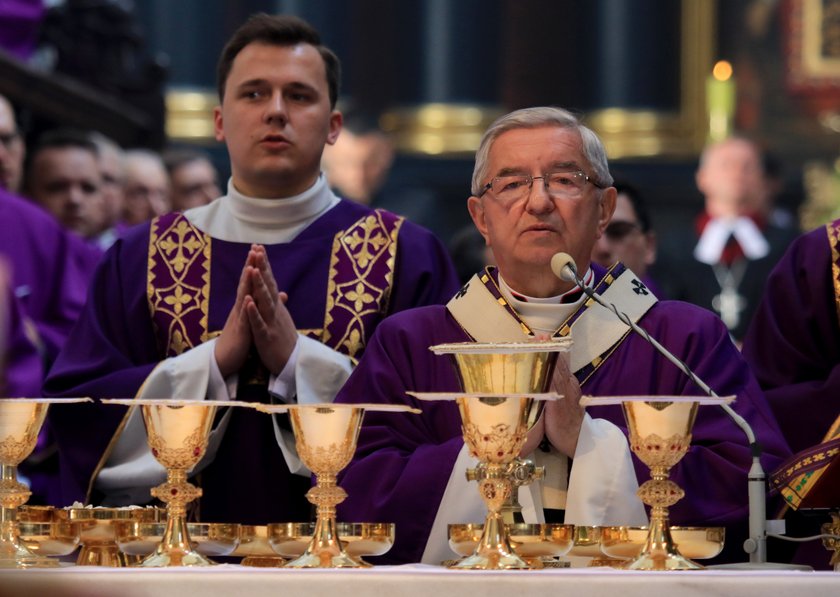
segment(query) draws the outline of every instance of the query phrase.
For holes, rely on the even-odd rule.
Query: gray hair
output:
[[[613,178],[610,173],[605,149],[599,137],[573,114],[565,109],[554,107],[533,107],[518,110],[502,116],[493,122],[484,134],[477,151],[471,187],[472,196],[478,195],[481,191],[488,173],[490,150],[494,141],[505,132],[516,129],[538,128],[545,126],[554,126],[576,130],[581,136],[583,154],[593,169],[596,182],[606,187],[613,185]]]

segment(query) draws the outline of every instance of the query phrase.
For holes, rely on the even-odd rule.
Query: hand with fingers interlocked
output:
[[[285,305],[288,298],[287,293],[279,291],[263,245],[255,245],[249,255],[254,254],[254,262],[249,273],[251,282],[252,292],[250,296],[246,296],[244,304],[254,344],[261,361],[273,375],[277,375],[282,371],[293,351],[297,341],[297,331],[293,320]]]

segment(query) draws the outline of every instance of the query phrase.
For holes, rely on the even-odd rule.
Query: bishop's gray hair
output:
[[[581,136],[583,154],[593,169],[596,181],[605,187],[612,185],[613,179],[610,173],[605,149],[599,137],[590,129],[581,123],[575,115],[565,109],[554,107],[534,107],[517,110],[502,116],[493,122],[484,134],[477,151],[471,186],[471,195],[478,195],[486,182],[490,150],[493,143],[500,135],[510,130],[536,128],[547,126],[554,126],[576,130]]]

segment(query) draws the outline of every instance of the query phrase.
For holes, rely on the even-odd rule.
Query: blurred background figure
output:
[[[190,208],[205,205],[222,195],[218,182],[218,174],[213,164],[207,155],[196,149],[171,149],[163,153],[163,161],[169,176],[171,211],[183,211]]]
[[[171,211],[169,195],[169,178],[161,156],[156,152],[144,149],[134,149],[126,152],[124,157],[125,175],[123,221],[129,226],[148,221],[155,217]]]
[[[39,138],[30,154],[25,183],[25,195],[46,210],[66,229],[86,239],[92,238],[100,227],[103,210],[101,189],[102,183],[97,146],[90,139],[89,133],[72,129],[54,129],[45,133]]]
[[[767,276],[797,233],[796,228],[779,226],[771,220],[773,183],[765,171],[765,164],[761,150],[754,142],[745,138],[732,137],[706,147],[701,156],[695,179],[698,190],[703,194],[705,210],[696,218],[694,230],[671,230],[667,243],[663,237],[661,257],[655,269],[655,278],[660,281],[667,298],[688,301],[716,312],[726,325],[735,341],[740,344],[761,296]]]
[[[650,214],[638,189],[627,183],[616,181],[613,186],[617,189],[616,209],[602,236],[597,240],[593,248],[591,257],[593,261],[606,268],[620,261],[641,278],[644,284],[648,286],[658,298],[664,298],[657,285],[648,274],[648,269],[656,260],[657,246],[656,235],[651,226]]]
[[[101,212],[96,219],[98,226],[91,240],[104,251],[111,246],[120,235],[123,228],[122,215],[124,204],[124,188],[125,176],[124,153],[121,147],[111,139],[98,132],[93,132],[90,139],[96,144],[98,151],[98,162],[102,180],[101,189],[102,200],[100,204]]]
[[[25,156],[25,143],[18,126],[14,111],[12,106],[5,96],[0,95],[0,187],[14,193],[19,193],[23,174],[23,164]]]
[[[378,193],[384,184],[394,159],[395,151],[391,140],[379,127],[375,117],[351,109],[344,114],[343,127],[338,139],[334,145],[326,145],[322,157],[322,166],[330,185],[339,196],[367,205],[374,203]]]
[[[466,284],[472,276],[488,265],[496,265],[495,259],[484,238],[474,225],[469,225],[454,234],[449,243],[448,248],[454,264],[458,278],[461,284]]]

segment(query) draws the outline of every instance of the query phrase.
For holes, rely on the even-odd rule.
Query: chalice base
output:
[[[639,555],[628,563],[623,568],[627,570],[645,570],[652,571],[675,570],[702,570],[703,566],[687,558],[681,554],[669,536],[664,540],[659,540],[649,537],[647,543]]]
[[[98,545],[83,544],[76,561],[77,566],[129,567],[138,561],[136,558],[130,558],[120,551],[116,543],[105,543]]]
[[[311,553],[308,551],[299,557],[287,563],[284,567],[289,568],[362,568],[371,567],[371,565],[359,559],[358,560],[348,555],[343,550],[336,552],[328,548]]]
[[[173,549],[171,550],[160,550],[150,555],[140,562],[137,567],[157,568],[162,567],[193,566],[209,566],[216,565],[216,563],[197,552],[191,549]]]
[[[464,558],[449,566],[450,569],[473,570],[533,569],[534,567],[519,556],[515,554],[510,545],[509,539],[500,515],[495,516],[491,513],[485,521],[482,535],[473,554]]]
[[[4,541],[0,543],[0,569],[23,568],[51,568],[59,566],[59,560],[48,557],[36,555],[24,546],[15,541]]]

